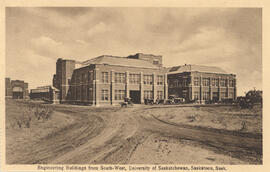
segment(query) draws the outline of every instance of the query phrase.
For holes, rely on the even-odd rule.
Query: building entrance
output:
[[[140,103],[140,98],[141,94],[140,96],[140,91],[130,91],[130,95],[131,101],[135,104],[140,104],[141,102]]]
[[[23,99],[23,88],[22,88],[18,86],[14,86],[16,87],[13,87],[12,92],[13,90],[13,99]]]
[[[13,92],[13,99],[23,99],[23,92]]]

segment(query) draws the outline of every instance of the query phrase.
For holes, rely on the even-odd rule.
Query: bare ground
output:
[[[20,110],[24,103],[8,100],[6,108],[6,159],[8,164],[122,164],[234,164],[262,164],[261,110],[257,109],[245,112],[235,109],[231,112],[230,107],[218,107],[214,108],[204,107],[199,108],[191,107],[173,107],[137,106],[128,108],[112,107],[99,108],[83,106],[54,105],[55,110],[52,119],[43,123],[34,121],[30,128],[18,128],[14,122],[16,118],[20,115]],[[245,124],[241,123],[245,116],[251,116]],[[240,129],[237,122],[232,123],[233,118],[238,118]]]

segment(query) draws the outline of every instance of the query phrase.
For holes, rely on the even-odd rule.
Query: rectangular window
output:
[[[102,83],[108,83],[108,72],[102,72]]]
[[[92,87],[88,87],[88,100],[93,100],[93,88]]]
[[[163,99],[163,91],[157,91],[157,99]]]
[[[209,92],[203,92],[203,96],[202,94],[203,98],[201,99],[205,100],[209,100],[210,96],[209,97]]]
[[[218,84],[218,79],[217,78],[213,78],[212,81],[212,86],[216,86],[217,88]]]
[[[115,83],[125,83],[125,73],[115,73]]]
[[[101,90],[101,100],[109,100],[109,91],[107,90]]]
[[[173,88],[174,86],[174,82],[169,80],[168,86],[169,88]]]
[[[209,78],[203,78],[203,86],[209,86],[210,85],[210,81]]]
[[[81,79],[79,74],[77,72],[76,79],[76,83],[80,83],[81,80],[79,79]]]
[[[179,84],[178,80],[175,80],[173,83],[173,87],[175,88],[179,86]]]
[[[144,84],[148,85],[152,85],[153,83],[153,75],[143,75],[144,83]]]
[[[212,95],[213,100],[214,99],[218,99],[218,92],[213,92]]]
[[[91,74],[89,70],[88,73],[88,82],[91,81]]]
[[[199,92],[197,91],[195,92],[194,93],[194,100],[199,100]]]
[[[194,77],[194,86],[199,86],[199,77]]]
[[[158,65],[159,63],[159,61],[155,60],[153,62],[154,65]]]
[[[144,99],[153,99],[153,91],[144,91]]]
[[[229,92],[229,98],[234,98],[234,92]]]
[[[157,78],[157,85],[163,85],[163,76],[162,75],[158,75]]]
[[[226,97],[226,92],[221,92],[221,98],[226,98],[227,96]]]
[[[187,90],[183,90],[182,92],[182,96],[183,98],[187,98],[188,94],[187,96]]]
[[[226,85],[226,80],[225,79],[221,79],[220,82],[220,86],[225,87]]]
[[[187,79],[183,79],[182,81],[182,85],[183,87],[187,86]]]
[[[88,71],[88,79],[89,83],[91,81],[93,81],[94,77],[94,72],[92,71]]]
[[[140,74],[129,74],[129,83],[132,84],[139,84],[140,82]]]
[[[234,87],[235,86],[234,81],[235,80],[229,80],[229,87]]]
[[[81,77],[81,82],[84,82],[84,74],[82,72]]]
[[[125,90],[115,90],[115,100],[123,100],[125,97]]]

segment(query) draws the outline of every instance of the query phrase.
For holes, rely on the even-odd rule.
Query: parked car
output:
[[[166,101],[165,100],[165,104],[181,104],[185,103],[185,99],[184,98],[180,98],[174,95],[170,95]]]
[[[152,105],[154,104],[154,100],[152,99],[144,99],[144,104],[149,105],[149,104]]]
[[[125,101],[120,103],[121,107],[124,107],[133,106],[133,101],[132,103],[131,98],[125,97],[124,100]]]

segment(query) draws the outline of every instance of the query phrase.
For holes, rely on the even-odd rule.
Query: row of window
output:
[[[140,74],[129,74],[129,83],[132,84],[139,84],[140,82]],[[115,83],[125,83],[126,81],[126,77],[125,73],[115,73]],[[143,75],[143,83],[148,85],[152,85],[153,83],[153,75]],[[101,78],[102,83],[108,83],[109,81],[108,76],[108,72],[102,72],[102,80]],[[157,78],[157,85],[162,85],[163,83],[163,77],[162,75],[158,75]]]
[[[125,90],[115,90],[115,100],[123,100],[125,97]],[[101,90],[101,100],[106,101],[110,100],[109,99],[109,90],[105,89]],[[153,91],[152,91],[146,90],[148,91],[144,91],[144,99],[153,99]],[[157,99],[163,99],[163,91],[157,91]]]
[[[153,99],[153,91],[147,90],[145,91],[144,92],[144,99]],[[163,91],[157,91],[157,99],[163,99],[164,98],[163,93]]]
[[[205,86],[210,86],[210,80],[209,78],[202,78],[202,85]],[[212,81],[211,85],[214,86],[218,86],[219,84],[219,79],[215,78],[214,77],[211,81]],[[200,85],[199,78],[200,77],[194,77],[194,82],[193,80],[194,86],[198,86]],[[227,84],[227,80],[225,79],[220,79],[220,86],[221,86],[225,87]],[[235,80],[229,80],[229,87],[234,87],[235,85]]]
[[[210,98],[210,92],[202,92],[202,100],[209,100]],[[200,98],[199,92],[195,92],[194,91],[193,96],[195,100],[199,100]],[[212,98],[214,99],[218,99],[218,92],[213,92],[212,94]],[[221,92],[220,94],[221,98],[226,98],[227,96],[226,92]],[[232,98],[234,97],[234,93],[233,92],[229,92],[228,98]]]
[[[187,79],[184,79],[180,80],[175,80],[169,83],[169,87],[171,88],[180,87],[184,87],[188,86],[188,80]]]
[[[94,72],[92,71],[88,71],[90,72],[79,74],[77,75],[76,79],[76,83],[84,82],[88,81],[88,82],[94,79]],[[73,83],[74,81],[74,77],[72,81]]]
[[[125,90],[115,90],[115,100],[123,100],[125,97]],[[103,89],[101,93],[102,93],[101,96],[101,100],[106,101],[110,100],[109,99],[109,91],[105,89]]]

